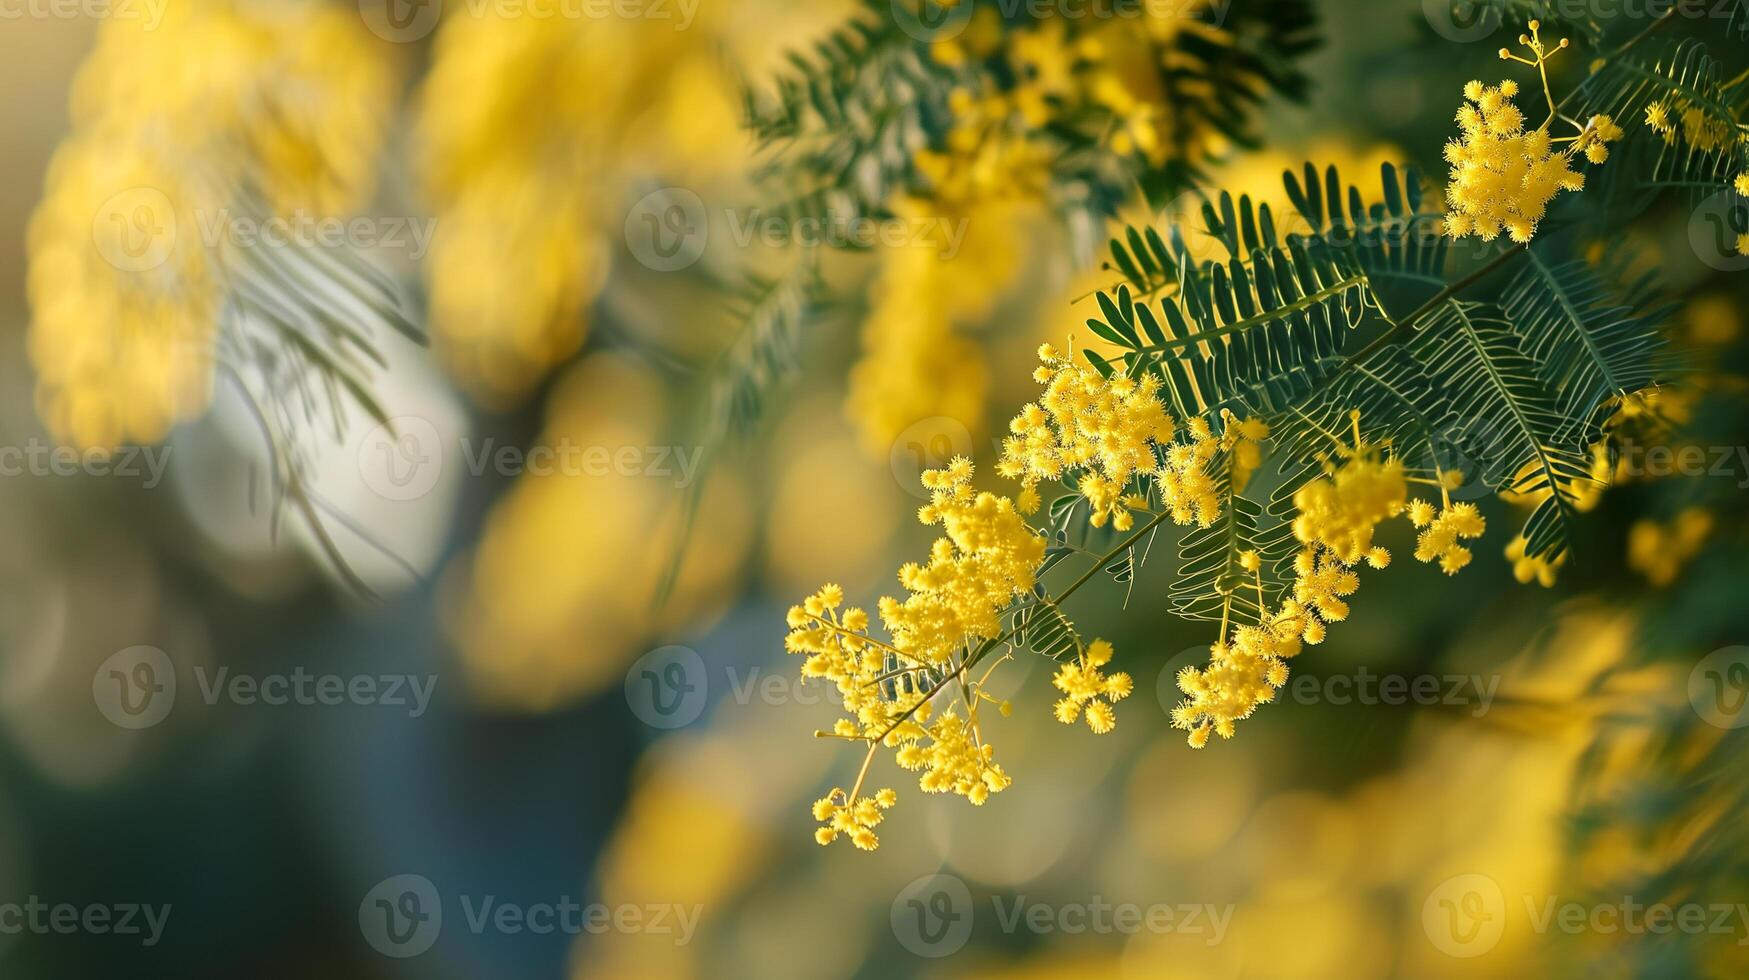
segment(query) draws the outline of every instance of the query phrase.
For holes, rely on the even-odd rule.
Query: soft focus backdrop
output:
[[[737,290],[704,269],[785,269],[786,249],[760,235],[738,91],[841,20],[849,4],[711,0],[636,5],[638,15],[503,16],[498,4],[420,5],[237,0],[232,24],[137,0],[129,26],[87,4],[6,3],[0,33],[5,153],[0,173],[0,446],[13,448],[0,487],[0,913],[0,976],[11,977],[1260,977],[1744,976],[1749,966],[1749,854],[1738,815],[1749,787],[1745,565],[1744,274],[1695,260],[1687,209],[1635,226],[1681,303],[1678,342],[1713,383],[1678,405],[1707,464],[1688,480],[1633,479],[1603,496],[1553,587],[1515,582],[1502,530],[1479,543],[1475,571],[1449,581],[1424,565],[1379,577],[1342,631],[1295,664],[1295,684],[1235,740],[1195,752],[1168,726],[1175,670],[1204,656],[1211,631],[1166,612],[1164,561],[1077,599],[1138,681],[1113,736],[1069,739],[1042,709],[1001,721],[1014,787],[981,809],[913,792],[874,854],[814,845],[808,804],[856,765],[833,741],[809,737],[834,714],[782,650],[784,608],[826,580],[868,605],[931,537],[914,520],[920,471],[960,452],[987,464],[1041,340],[1063,343],[1109,278],[1059,224],[1021,203],[970,210],[946,282],[903,254],[827,251],[820,271],[844,298],[798,345],[799,370],[746,439],[705,439],[700,378],[733,350]],[[201,90],[208,71],[241,96],[183,106],[175,144],[191,154],[256,154],[284,178],[254,187],[280,209],[360,217],[338,234],[380,274],[429,346],[378,325],[371,374],[389,429],[355,408],[336,435],[324,410],[273,416],[308,428],[283,455],[320,516],[275,512],[270,450],[238,388],[218,383],[192,408],[148,384],[43,381],[69,355],[26,337],[31,318],[104,316],[102,286],[53,281],[88,307],[45,309],[57,207],[146,237],[137,203],[78,200],[80,174],[134,165],[193,180],[177,160],[125,161],[122,117]],[[1265,101],[1262,151],[1225,153],[1214,183],[1281,203],[1280,171],[1314,159],[1362,180],[1387,159],[1438,169],[1458,86],[1499,68],[1488,38],[1452,40],[1414,3],[1329,0],[1306,103]],[[307,145],[275,135],[249,85],[265,64],[292,80],[297,132],[358,171],[339,182],[305,180]],[[112,434],[154,448],[57,468],[49,447]],[[242,236],[241,212],[180,214],[177,235]],[[1704,905],[1706,929],[1646,929],[1645,906]],[[676,202],[710,224],[703,266],[668,226]],[[1003,682],[1041,702],[1049,672],[1024,658]],[[131,353],[167,379],[185,368],[174,349]]]

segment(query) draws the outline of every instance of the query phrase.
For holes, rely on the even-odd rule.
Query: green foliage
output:
[[[1366,275],[1349,257],[1319,241],[1290,240],[1285,247],[1261,235],[1249,259],[1177,265],[1174,295],[1160,301],[1158,316],[1148,303],[1135,303],[1127,285],[1118,286],[1114,296],[1099,294],[1102,318],[1090,318],[1086,324],[1097,335],[1121,348],[1121,370],[1134,376],[1150,371],[1164,380],[1170,406],[1182,417],[1217,414],[1223,407],[1240,413],[1276,411],[1300,399],[1340,363],[1341,347],[1372,301]],[[1089,351],[1087,356],[1097,364],[1106,363],[1102,355]]]
[[[1013,639],[1016,645],[1056,660],[1077,656],[1083,648],[1084,644],[1074,625],[1062,612],[1058,605],[1048,600],[1041,592],[1015,614]]]
[[[1424,300],[1444,286],[1451,241],[1437,231],[1441,215],[1426,205],[1420,175],[1413,166],[1400,170],[1389,162],[1380,166],[1381,199],[1369,204],[1358,186],[1345,184],[1335,167],[1327,167],[1320,182],[1317,168],[1307,162],[1301,178],[1289,171],[1283,176],[1286,193],[1312,234],[1345,254],[1370,275],[1388,308]]]
[[[952,73],[929,57],[925,47],[899,29],[885,0],[864,0],[863,9],[805,53],[793,52],[787,57],[793,72],[776,78],[769,93],[743,87],[744,123],[769,157],[755,175],[776,189],[777,201],[770,210],[790,217],[818,216],[832,209],[846,215],[883,214],[895,190],[915,185],[913,150],[937,137],[947,125],[947,95],[952,86]]]
[[[1234,495],[1231,506],[1213,526],[1189,530],[1179,541],[1179,570],[1168,591],[1173,614],[1190,620],[1221,621],[1229,611],[1241,621],[1260,621],[1279,602],[1287,581],[1280,568],[1297,549],[1289,524],[1244,495]],[[1256,551],[1262,560],[1261,572],[1254,574],[1240,567],[1240,554],[1246,551]]]
[[[1573,421],[1560,413],[1552,393],[1540,382],[1538,366],[1524,351],[1518,335],[1497,308],[1453,300],[1440,306],[1411,346],[1432,384],[1446,395],[1454,411],[1464,420],[1465,448],[1481,469],[1480,475],[1491,487],[1524,496],[1549,491],[1525,524],[1526,554],[1555,560],[1565,553],[1567,529],[1573,515],[1578,488],[1588,481],[1590,466],[1582,445],[1562,435],[1574,431]]]
[[[1570,99],[1581,119],[1597,113],[1608,113],[1624,125],[1642,123],[1648,106],[1661,102],[1678,122],[1678,137],[1669,144],[1650,136],[1629,142],[1625,160],[1614,160],[1600,172],[1598,186],[1586,194],[1618,200],[1628,207],[1644,207],[1648,198],[1668,190],[1695,202],[1720,191],[1731,178],[1749,167],[1749,148],[1738,139],[1737,117],[1749,109],[1749,87],[1727,88],[1721,77],[1721,67],[1702,42],[1687,39],[1626,53],[1584,82]],[[1695,110],[1710,124],[1729,134],[1718,147],[1707,149],[1688,139],[1681,122],[1683,110]]]
[[[221,377],[229,379],[242,397],[268,449],[267,500],[276,532],[288,510],[308,527],[317,546],[348,586],[360,595],[371,595],[369,587],[354,573],[330,527],[336,527],[415,574],[409,566],[304,480],[309,441],[324,432],[337,441],[345,438],[351,424],[349,405],[362,411],[371,424],[392,426],[390,417],[374,396],[374,372],[389,367],[378,346],[380,338],[394,332],[422,345],[426,337],[404,308],[401,291],[393,280],[356,253],[310,245],[288,244],[279,247],[229,248],[222,254],[228,300],[216,341],[215,360]],[[241,205],[258,215],[266,213],[259,201],[244,192]]]
[[[1655,381],[1655,355],[1662,345],[1656,323],[1668,317],[1669,310],[1641,310],[1617,297],[1617,290],[1578,259],[1554,266],[1535,249],[1529,249],[1519,275],[1508,285],[1503,301],[1503,314],[1538,370],[1543,387],[1551,393],[1567,428],[1590,424],[1606,399],[1636,392]]]

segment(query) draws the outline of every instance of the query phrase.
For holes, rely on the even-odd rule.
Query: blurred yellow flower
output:
[[[161,440],[173,424],[203,411],[211,394],[216,329],[226,302],[226,245],[208,241],[208,229],[247,209],[251,192],[275,216],[302,210],[325,216],[346,214],[369,200],[396,74],[357,16],[327,5],[299,5],[295,10],[224,0],[197,0],[167,8],[162,24],[129,17],[104,19],[95,50],[79,71],[71,101],[74,133],[57,152],[28,234],[31,357],[38,374],[37,406],[54,436],[87,448]]]

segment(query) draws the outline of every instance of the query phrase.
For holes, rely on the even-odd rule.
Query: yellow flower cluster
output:
[[[1340,462],[1325,462],[1325,475],[1304,483],[1295,493],[1296,516],[1291,529],[1304,548],[1294,558],[1291,596],[1256,624],[1222,625],[1221,638],[1211,648],[1211,660],[1205,668],[1186,667],[1178,675],[1179,689],[1187,696],[1172,712],[1174,726],[1188,731],[1191,746],[1204,747],[1213,733],[1231,738],[1237,722],[1271,700],[1289,676],[1287,662],[1307,644],[1321,643],[1328,624],[1345,620],[1350,612],[1348,599],[1358,588],[1360,563],[1382,570],[1390,563],[1390,551],[1373,543],[1377,526],[1405,512],[1421,532],[1415,557],[1424,562],[1438,560],[1449,575],[1468,563],[1472,554],[1460,542],[1482,535],[1486,523],[1473,505],[1446,501],[1440,510],[1425,501],[1408,499],[1409,478],[1401,462],[1362,439],[1358,411],[1351,414],[1354,445],[1339,447]],[[1254,575],[1260,608],[1264,597],[1260,556],[1248,550],[1240,556],[1240,566]]]
[[[906,656],[923,664],[943,664],[969,640],[993,638],[1001,633],[1000,613],[1016,598],[1031,591],[1044,556],[1046,540],[1031,529],[1009,498],[971,489],[973,467],[969,460],[957,456],[946,470],[925,471],[922,483],[931,490],[931,502],[919,510],[919,520],[926,525],[941,525],[945,535],[934,542],[928,564],[907,563],[899,572],[900,583],[911,593],[904,601],[882,596],[879,605],[882,621],[893,637],[893,645]]]
[[[954,709],[950,709],[928,726],[908,721],[893,734],[902,744],[895,757],[901,768],[921,772],[919,786],[926,793],[953,793],[965,797],[971,804],[981,806],[991,795],[1008,787],[1013,781],[993,759],[995,746],[983,742],[976,723],[975,712],[967,720],[961,720]]]
[[[1705,508],[1691,507],[1685,509],[1667,524],[1647,519],[1636,522],[1629,531],[1628,552],[1628,565],[1643,575],[1651,586],[1662,587],[1673,582],[1685,564],[1701,550],[1713,527],[1713,518]]]
[[[815,831],[815,840],[822,845],[830,844],[841,834],[846,834],[857,848],[871,851],[878,848],[878,839],[873,829],[883,819],[885,810],[891,808],[896,801],[896,793],[890,788],[880,789],[872,796],[852,800],[842,788],[835,787],[827,796],[815,801],[812,810],[815,819],[825,824]]]
[[[1076,662],[1061,665],[1053,678],[1053,683],[1065,696],[1056,702],[1054,711],[1057,719],[1064,724],[1073,724],[1084,712],[1088,727],[1096,734],[1105,734],[1115,727],[1114,704],[1130,695],[1134,682],[1126,672],[1118,672],[1107,675],[1102,670],[1111,660],[1114,652],[1111,643],[1102,639],[1095,639],[1079,656]]]
[[[1669,145],[1674,145],[1678,140],[1678,122],[1680,126],[1680,138],[1698,150],[1711,152],[1725,148],[1733,141],[1735,128],[1730,121],[1705,108],[1684,102],[1667,103],[1662,100],[1648,104],[1645,114],[1645,123]]]
[[[238,192],[247,183],[276,216],[302,210],[324,216],[346,213],[368,198],[394,84],[393,73],[358,17],[330,5],[313,5],[288,15],[265,5],[223,0],[193,0],[166,8],[161,24],[128,17],[103,20],[95,50],[78,72],[72,99],[73,131],[49,167],[43,201],[30,223],[28,291],[33,315],[28,351],[38,374],[37,408],[52,435],[85,448],[160,441],[172,426],[203,411],[211,394],[214,335],[225,301],[225,253],[202,242],[202,231],[244,208]]]
[[[1342,563],[1351,565],[1365,558],[1377,562],[1388,561],[1388,555],[1372,544],[1375,526],[1403,511],[1408,493],[1403,465],[1394,458],[1382,460],[1361,445],[1352,457],[1326,477],[1309,481],[1295,492],[1294,501],[1297,513],[1292,529],[1301,542],[1327,551]]]
[[[1014,85],[1002,91],[955,93],[950,105],[954,121],[942,150],[920,150],[915,161],[937,194],[951,200],[1042,191],[1042,179],[1055,152],[1047,141],[1049,133],[1093,115],[1107,120],[1104,127],[1110,150],[1122,155],[1137,155],[1154,168],[1174,159],[1200,160],[1225,151],[1229,137],[1196,112],[1187,110],[1162,77],[1185,56],[1183,46],[1218,52],[1234,46],[1235,33],[1205,14],[1219,6],[1210,0],[1192,0],[1168,5],[1143,4],[1140,18],[1045,18],[1007,31],[996,8],[979,5],[963,32],[933,44],[932,55],[941,64],[957,67],[975,61],[1001,59]]]
[[[841,719],[837,733],[849,737],[876,737],[888,728],[894,718],[895,702],[883,695],[879,680],[887,664],[888,648],[866,636],[870,619],[864,610],[852,606],[841,614],[836,612],[844,597],[840,586],[829,583],[788,612],[787,652],[806,654],[801,670],[802,677],[824,679],[834,682],[843,708],[856,722]]]
[[[998,468],[1002,475],[1023,482],[1022,505],[1029,512],[1038,506],[1037,482],[1075,477],[1078,492],[1089,502],[1092,526],[1129,530],[1135,521],[1132,511],[1147,508],[1147,497],[1131,485],[1136,478],[1154,478],[1166,510],[1176,523],[1210,526],[1223,509],[1219,483],[1207,467],[1223,447],[1234,450],[1236,475],[1247,474],[1261,456],[1257,443],[1268,434],[1261,421],[1238,422],[1229,417],[1225,433],[1216,437],[1205,419],[1193,418],[1182,429],[1186,441],[1173,441],[1178,428],[1160,400],[1160,379],[1150,374],[1137,379],[1118,374],[1104,378],[1088,364],[1060,354],[1047,343],[1038,352],[1041,363],[1033,378],[1046,386],[1040,401],[1026,404],[1011,421]]]
[[[1259,705],[1271,702],[1277,689],[1287,682],[1288,670],[1285,661],[1301,652],[1303,642],[1316,642],[1313,636],[1321,637],[1321,627],[1298,601],[1288,599],[1280,612],[1260,624],[1235,627],[1229,636],[1211,646],[1210,663],[1202,668],[1186,666],[1177,674],[1177,686],[1187,697],[1171,711],[1173,726],[1189,731],[1188,744],[1199,749],[1206,745],[1212,733],[1231,738],[1237,722],[1251,715]]]
[[[983,692],[983,679],[965,681],[971,642],[1001,636],[1001,613],[1019,596],[1031,591],[1045,553],[1045,540],[1028,526],[1009,498],[972,490],[973,465],[958,457],[947,468],[922,474],[932,500],[918,512],[923,524],[940,525],[945,535],[934,543],[928,565],[906,564],[899,577],[911,594],[903,602],[882,596],[878,608],[893,643],[882,643],[868,635],[869,615],[853,606],[838,614],[843,589],[829,583],[788,611],[787,651],[804,654],[802,677],[832,680],[847,716],[836,721],[831,736],[868,742],[871,755],[881,745],[896,749],[896,761],[904,769],[920,772],[919,787],[929,793],[954,792],[978,806],[1010,784],[1011,779],[994,760],[994,747],[983,739],[978,723],[978,704],[991,700],[1006,715],[1009,706]],[[872,829],[892,800],[877,794],[873,808],[858,796],[860,782],[849,792],[838,791],[815,804],[816,818],[826,823],[815,835],[823,845],[846,833],[857,847],[871,850],[879,843]],[[939,678],[960,675],[965,717],[951,707],[932,721],[931,697],[941,689]]]
[[[1510,79],[1493,88],[1473,80],[1464,87],[1465,103],[1456,114],[1463,136],[1448,142],[1443,153],[1452,170],[1447,189],[1446,233],[1456,239],[1472,233],[1490,242],[1504,230],[1516,243],[1530,242],[1550,202],[1558,192],[1583,190],[1584,176],[1571,168],[1572,159],[1581,152],[1594,165],[1608,160],[1608,144],[1624,134],[1609,116],[1595,116],[1573,137],[1555,138],[1548,131],[1557,114],[1551,102],[1549,117],[1538,128],[1527,130],[1524,113],[1513,102],[1519,87]],[[1534,60],[1517,57],[1502,48],[1501,57],[1535,66],[1547,84],[1545,64],[1552,53],[1537,36],[1538,22],[1531,21],[1532,35],[1519,38],[1535,55]],[[1567,47],[1564,38],[1553,51]]]
[[[1431,503],[1418,499],[1410,504],[1408,513],[1411,523],[1422,529],[1418,537],[1415,557],[1422,562],[1438,561],[1446,574],[1455,574],[1469,563],[1472,557],[1470,550],[1461,544],[1461,540],[1478,538],[1485,532],[1485,520],[1474,505],[1466,502],[1447,505],[1437,510]]]
[[[1129,484],[1135,476],[1152,476],[1161,472],[1156,447],[1170,443],[1176,426],[1158,396],[1160,381],[1151,375],[1138,380],[1120,375],[1103,377],[1089,365],[1059,354],[1047,343],[1037,352],[1042,363],[1033,376],[1046,387],[1039,402],[1026,404],[1009,424],[1012,435],[1005,439],[998,472],[1032,489],[1040,479],[1060,480],[1078,471],[1080,493],[1089,501],[1093,526],[1102,526],[1110,519],[1119,531],[1132,526],[1131,507],[1145,505],[1129,493]]]

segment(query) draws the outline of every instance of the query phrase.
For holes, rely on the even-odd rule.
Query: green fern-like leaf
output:
[[[1642,207],[1646,199],[1666,190],[1697,200],[1723,191],[1727,182],[1748,164],[1746,146],[1738,139],[1737,112],[1721,80],[1720,66],[1702,42],[1688,39],[1643,53],[1636,51],[1615,59],[1581,85],[1571,98],[1580,119],[1595,114],[1608,114],[1624,125],[1643,119],[1648,105],[1661,102],[1678,121],[1678,137],[1670,144],[1651,136],[1627,141],[1622,159],[1614,160],[1602,170],[1592,197],[1621,198],[1628,207]],[[1684,111],[1692,111],[1723,136],[1718,145],[1710,149],[1694,144],[1680,120]]]
[[[1503,29],[1515,36],[1531,19],[1543,22],[1545,38],[1552,33],[1562,33],[1580,38],[1594,44],[1603,37],[1606,27],[1592,4],[1561,3],[1556,0],[1442,0],[1438,8],[1430,8],[1430,14],[1442,9],[1452,26],[1461,29],[1484,28],[1483,38]]]
[[[1561,437],[1571,429],[1541,384],[1536,364],[1525,354],[1518,336],[1495,308],[1453,300],[1435,312],[1411,346],[1427,374],[1466,425],[1466,448],[1479,465],[1482,478],[1492,487],[1522,495],[1547,494],[1526,522],[1527,555],[1555,560],[1567,551],[1567,530],[1575,510],[1577,488],[1589,480],[1589,462],[1580,446]]]
[[[1122,348],[1121,369],[1135,377],[1148,370],[1161,377],[1178,416],[1213,415],[1225,407],[1244,414],[1269,412],[1299,399],[1339,362],[1343,343],[1370,306],[1370,291],[1365,273],[1344,256],[1317,242],[1295,242],[1283,247],[1260,248],[1247,260],[1208,264],[1197,270],[1181,265],[1175,296],[1160,301],[1158,316],[1151,305],[1136,303],[1127,286],[1119,286],[1115,295],[1099,294],[1102,317],[1086,321],[1096,335]]]
[[[1170,586],[1170,603],[1174,614],[1188,619],[1220,621],[1230,614],[1240,621],[1259,622],[1279,602],[1286,583],[1281,573],[1282,562],[1296,551],[1290,525],[1270,514],[1262,504],[1237,494],[1219,520],[1208,528],[1194,528],[1179,539],[1179,573]],[[1240,564],[1240,555],[1246,551],[1256,551],[1263,562],[1259,573],[1247,572]]]
[[[1553,266],[1534,249],[1527,251],[1521,271],[1506,289],[1502,303],[1506,318],[1528,356],[1536,363],[1539,375],[1567,423],[1562,432],[1588,422],[1604,399],[1634,392],[1654,382],[1656,357],[1661,345],[1657,327],[1669,310],[1642,312],[1620,302],[1614,289],[1580,260]]]
[[[1075,627],[1056,604],[1049,601],[1041,594],[1016,614],[1014,624],[1015,629],[1014,640],[1017,645],[1056,660],[1078,655],[1083,647],[1081,638]]]
[[[1306,163],[1301,177],[1288,170],[1283,175],[1284,187],[1310,234],[1323,239],[1330,247],[1347,255],[1373,278],[1388,304],[1403,310],[1433,295],[1444,286],[1450,241],[1438,232],[1440,213],[1426,205],[1419,173],[1412,167],[1401,170],[1387,162],[1380,168],[1380,198],[1371,204],[1358,186],[1345,184],[1334,165],[1325,169],[1321,179],[1316,166]]]

